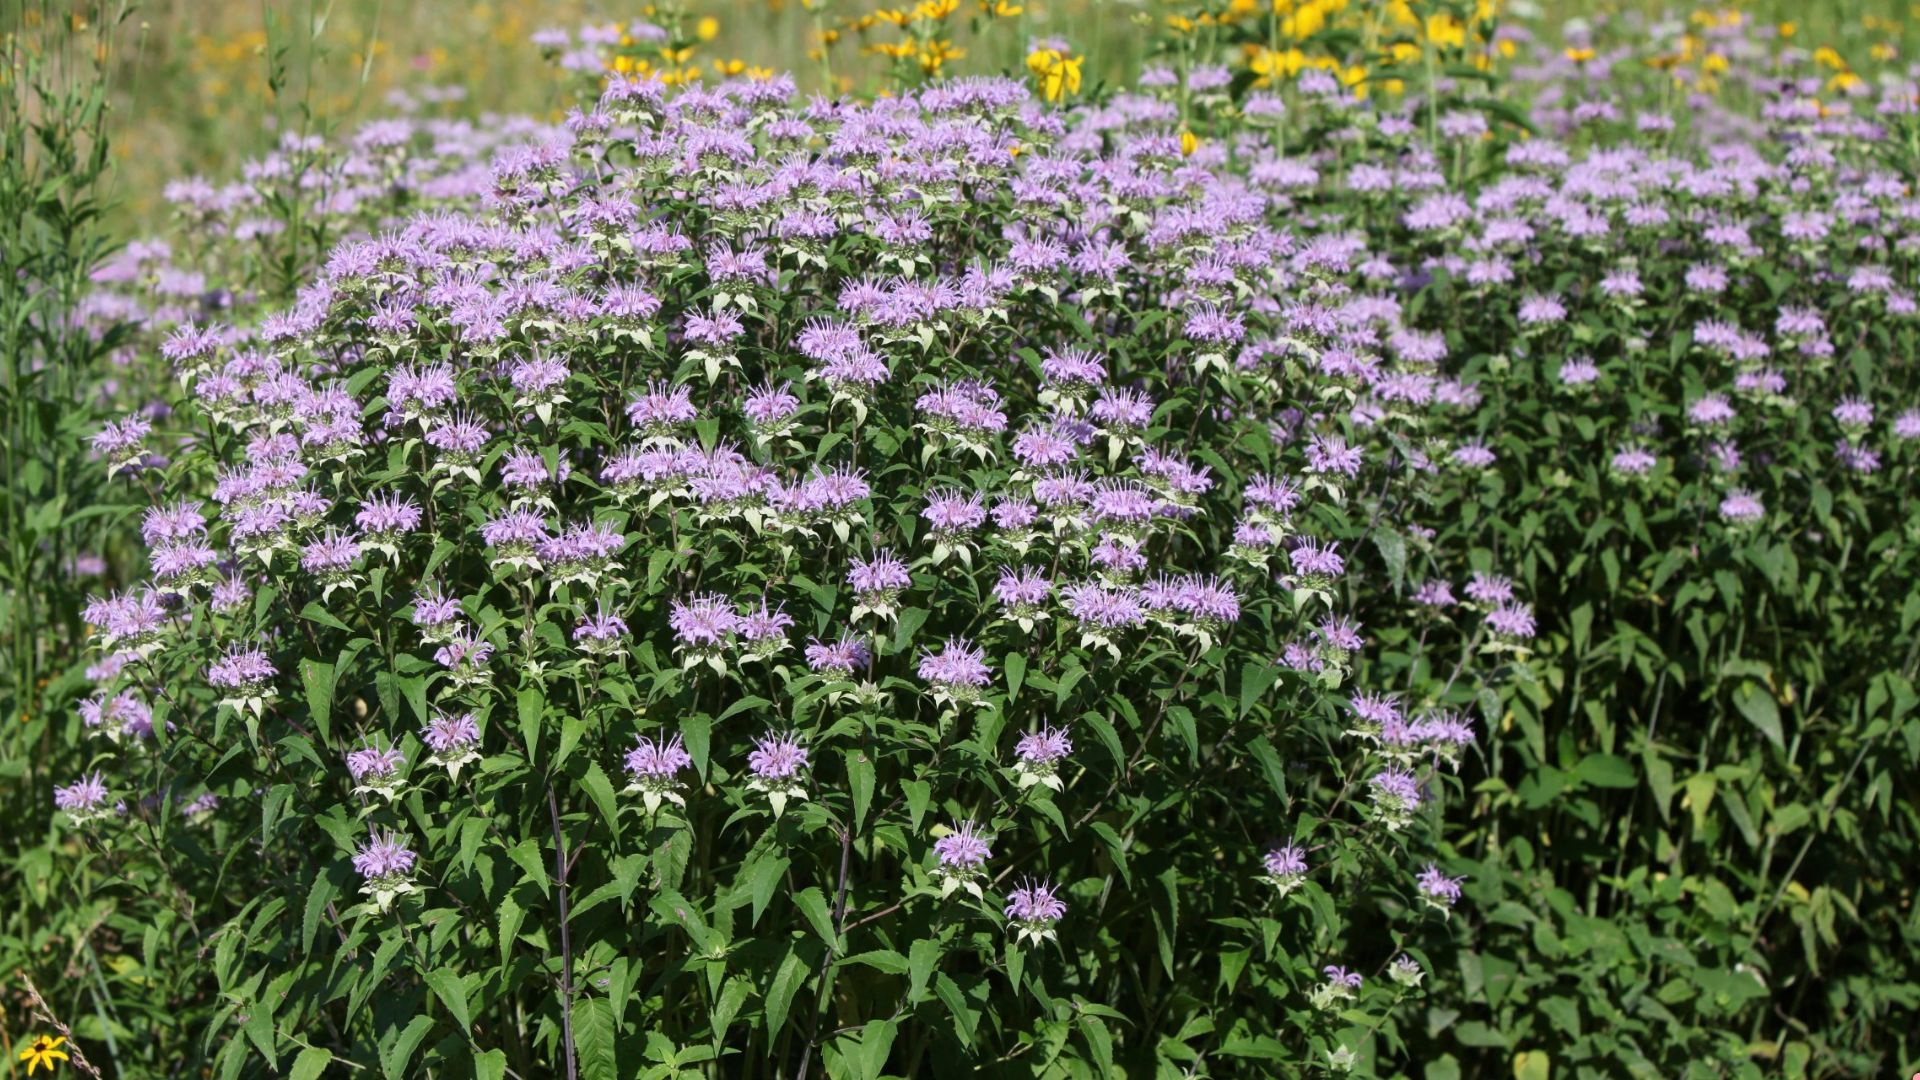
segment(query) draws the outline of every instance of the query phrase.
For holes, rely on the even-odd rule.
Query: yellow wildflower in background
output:
[[[936,75],[947,61],[961,59],[966,55],[965,50],[956,48],[951,41],[929,41],[919,54],[918,63],[926,75]]]
[[[59,1048],[67,1041],[65,1037],[53,1037],[41,1035],[19,1053],[18,1059],[27,1063],[27,1075],[31,1076],[39,1068],[44,1066],[49,1073],[55,1071],[56,1062],[70,1060],[68,1054]]]
[[[1026,65],[1034,75],[1043,96],[1050,102],[1058,102],[1065,96],[1078,93],[1082,82],[1082,57],[1068,57],[1054,49],[1039,49],[1028,55]]]
[[[982,12],[992,17],[1007,18],[1020,15],[1025,10],[1023,5],[1013,3],[1009,0],[979,0]]]
[[[1183,130],[1180,135],[1180,149],[1183,157],[1189,157],[1201,146],[1201,140],[1189,130]]]
[[[1459,48],[1465,45],[1465,25],[1457,18],[1450,14],[1442,12],[1431,15],[1426,19],[1426,37],[1429,43],[1442,48]]]
[[[1577,48],[1569,47],[1562,51],[1566,59],[1577,64],[1583,64],[1594,59],[1597,53],[1591,48]]]
[[[923,0],[914,8],[913,18],[923,21],[939,21],[944,20],[956,12],[959,5],[959,0]]]
[[[702,41],[711,41],[718,35],[720,27],[718,20],[712,16],[705,16],[700,18],[696,24],[696,35]]]

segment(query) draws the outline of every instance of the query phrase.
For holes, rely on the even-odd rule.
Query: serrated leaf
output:
[[[467,1001],[467,991],[459,975],[450,968],[439,968],[427,973],[424,980],[448,1010],[464,1036],[470,1034],[471,1022]]]
[[[619,1080],[616,1053],[616,1033],[609,1004],[604,998],[581,997],[574,1000],[572,1018],[574,1039],[580,1073],[584,1080]]]
[[[414,1016],[396,1038],[381,1049],[380,1058],[383,1074],[390,1080],[399,1080],[408,1074],[407,1067],[419,1045],[434,1026],[432,1019],[425,1015]]]
[[[606,822],[613,837],[617,841],[620,835],[619,806],[613,786],[598,761],[589,764],[581,780],[583,786]]]
[[[311,659],[302,659],[299,665],[305,697],[312,721],[318,730],[322,743],[330,746],[332,710],[336,679],[336,670],[334,665]]]
[[[516,707],[522,741],[530,760],[536,758],[545,706],[544,695],[538,686],[527,685],[519,689],[516,696]]]
[[[927,985],[938,965],[942,949],[941,941],[931,938],[923,938],[913,942],[909,949],[908,964],[909,988],[909,1000],[917,999],[924,993]]]
[[[834,929],[832,915],[824,896],[818,887],[809,887],[794,896],[794,904],[806,918],[816,933],[830,946],[834,944],[837,936]]]
[[[875,768],[873,762],[864,751],[848,750],[845,755],[848,779],[852,797],[854,813],[854,827],[857,831],[863,823],[870,806],[875,786]]]
[[[797,951],[789,951],[770,982],[765,995],[766,1034],[769,1042],[773,1041],[785,1023],[793,998],[806,976],[806,965]]]
[[[289,1074],[289,1080],[316,1080],[323,1076],[327,1066],[334,1059],[331,1051],[321,1047],[307,1047],[297,1056],[292,1065]]]

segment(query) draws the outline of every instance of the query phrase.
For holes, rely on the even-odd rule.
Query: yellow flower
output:
[[[1583,64],[1594,59],[1596,54],[1595,50],[1591,48],[1576,48],[1570,47],[1563,50],[1563,55],[1571,62]]]
[[[1869,51],[1872,58],[1877,61],[1884,63],[1894,60],[1898,54],[1897,48],[1891,43],[1880,43],[1872,46]]]
[[[660,51],[661,58],[668,64],[675,65],[684,64],[691,56],[694,51],[692,45],[677,50],[664,46]]]
[[[723,60],[717,59],[713,61],[713,68],[724,77],[738,76],[746,71],[746,64],[742,59],[735,58],[730,60]]]
[[[889,23],[896,26],[904,26],[910,19],[909,13],[899,9],[879,9],[872,13],[872,17],[879,21]]]
[[[954,47],[950,41],[929,41],[919,55],[919,63],[924,73],[928,75],[937,74],[947,60],[957,60],[965,57],[965,50]]]
[[[1794,37],[1797,32],[1798,28],[1797,24],[1790,21],[1779,23],[1778,30],[1779,37],[1784,40],[1788,40]]]
[[[1182,156],[1189,157],[1201,146],[1201,140],[1190,131],[1183,130],[1180,135],[1180,144]]]
[[[1168,26],[1179,33],[1191,33],[1195,27],[1193,20],[1184,16],[1175,15],[1168,17]]]
[[[1831,92],[1848,91],[1862,84],[1862,78],[1852,71],[1842,71],[1832,76],[1827,85],[1827,89]]]
[[[913,14],[916,19],[924,21],[941,21],[952,15],[958,8],[960,0],[924,0],[915,7]]]
[[[979,0],[983,12],[993,17],[1008,18],[1020,15],[1024,10],[1024,6],[1007,0]]]
[[[1083,61],[1081,57],[1068,57],[1053,49],[1039,49],[1028,55],[1026,64],[1035,77],[1043,96],[1050,102],[1058,102],[1065,96],[1078,93],[1082,82],[1081,66]]]
[[[720,27],[717,18],[710,16],[703,16],[696,24],[696,35],[702,41],[711,41],[718,35]]]
[[[1465,40],[1465,26],[1454,16],[1444,12],[1431,15],[1426,19],[1426,37],[1429,42],[1440,47],[1463,47]]]
[[[1716,75],[1724,73],[1729,69],[1730,63],[1725,55],[1719,52],[1709,53],[1702,63],[1702,70],[1709,75]]]
[[[19,1053],[18,1059],[27,1063],[27,1075],[31,1076],[37,1069],[44,1066],[50,1074],[55,1071],[56,1062],[70,1060],[68,1054],[59,1048],[67,1041],[65,1037],[51,1037],[41,1034],[28,1047]]]
[[[1821,46],[1814,51],[1813,59],[1816,64],[1823,65],[1838,71],[1846,69],[1846,64],[1835,49],[1829,46]]]

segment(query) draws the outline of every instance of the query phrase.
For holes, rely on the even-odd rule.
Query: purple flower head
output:
[[[421,731],[422,740],[435,755],[444,756],[474,747],[480,739],[480,733],[474,716],[471,712],[459,714],[437,713]]]
[[[769,781],[789,781],[799,777],[809,766],[808,752],[793,734],[769,734],[756,740],[756,749],[748,754],[748,764],[755,777]]]
[[[1759,521],[1765,514],[1765,507],[1756,495],[1744,489],[1733,489],[1723,498],[1718,507],[1718,513],[1723,520],[1731,524],[1738,525],[1750,524]]]
[[[77,824],[102,814],[109,793],[101,773],[96,771],[64,787],[56,787],[54,791],[54,801],[56,808],[67,812]]]
[[[1429,863],[1417,879],[1417,886],[1423,900],[1444,910],[1453,906],[1462,894],[1461,885],[1465,878],[1451,878],[1442,873],[1435,865]]]
[[[404,877],[412,872],[417,862],[417,854],[407,847],[404,838],[396,832],[384,830],[374,834],[355,853],[352,860],[354,868],[369,882],[373,882]]]
[[[1536,632],[1535,619],[1530,605],[1516,602],[1508,602],[1489,612],[1486,618],[1488,629],[1499,638],[1517,642],[1531,641]]]
[[[980,700],[982,691],[991,683],[991,670],[984,660],[985,650],[962,638],[950,637],[940,653],[926,652],[917,668],[919,677],[931,684],[935,699],[961,705],[971,704]]]
[[[1283,885],[1296,885],[1309,871],[1304,850],[1292,842],[1269,850],[1262,859],[1266,876]]]
[[[933,849],[941,867],[947,870],[965,873],[978,873],[991,856],[990,841],[978,833],[975,823],[968,821],[962,821],[955,824],[951,831],[934,842]]]
[[[805,656],[810,669],[817,673],[849,677],[868,665],[871,658],[871,650],[864,640],[848,636],[843,636],[829,644],[812,638],[805,650]]]
[[[1053,927],[1066,913],[1066,905],[1050,882],[1027,879],[1008,894],[1008,901],[1004,908],[1004,915],[1015,924],[1019,939],[1035,943],[1056,936]]]

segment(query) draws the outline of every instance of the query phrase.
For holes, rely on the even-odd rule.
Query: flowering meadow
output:
[[[1888,38],[1847,51],[1738,11],[1570,21],[1479,5],[1340,2],[1130,7],[1138,72],[1098,78],[1072,34],[966,48],[1021,17],[1020,5],[931,1],[866,21],[816,9],[812,55],[687,75],[697,15],[672,9],[528,32],[553,81],[525,115],[448,116],[444,87],[395,94],[383,115],[334,130],[290,129],[235,174],[174,177],[152,235],[104,237],[89,179],[111,176],[103,94],[15,56],[6,186],[9,578],[0,1031],[10,1069],[119,1077],[1239,1076],[1820,1077],[1903,1075],[1920,1065],[1915,763],[1920,763],[1920,366],[1920,78]],[[831,44],[865,34],[878,92],[841,87]]]

